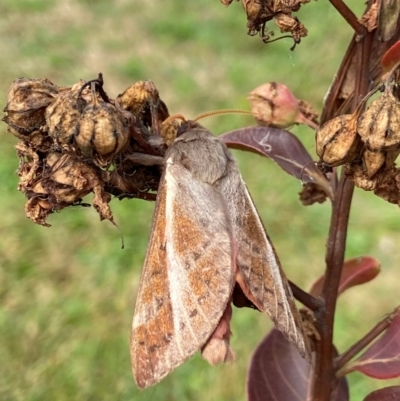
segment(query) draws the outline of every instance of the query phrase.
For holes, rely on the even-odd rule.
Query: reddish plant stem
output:
[[[323,305],[321,298],[317,298],[306,292],[299,287],[295,284],[290,281],[289,282],[294,298],[300,302],[310,310],[315,312],[320,310]]]
[[[333,204],[326,256],[326,266],[325,279],[321,296],[324,301],[324,306],[316,315],[316,324],[322,339],[316,344],[316,358],[314,374],[314,401],[329,401],[335,385],[335,371],[333,361],[334,356],[333,335],[333,325],[341,273],[343,266],[350,209],[355,184],[342,173]],[[358,74],[355,84],[352,109],[355,110],[360,99],[368,93],[369,87],[369,65],[372,34],[369,34],[359,39],[356,50],[357,60],[356,70]]]
[[[364,26],[360,24],[356,16],[346,4],[341,0],[330,0],[331,3],[341,15],[348,23],[354,30],[357,35],[361,35],[365,34],[366,30]]]
[[[329,237],[327,245],[326,264],[327,266],[322,294],[322,298],[325,303],[324,308],[316,314],[317,322],[317,328],[322,339],[317,343],[314,383],[314,401],[329,401],[333,389],[334,377],[334,373],[333,358],[334,354],[333,339],[333,323],[341,272],[344,260],[345,247],[350,209],[354,186],[353,182],[348,180],[342,173],[333,207]]]
[[[392,313],[388,315],[378,323],[365,335],[342,354],[335,359],[335,370],[337,371],[340,369],[356,355],[368,345],[384,331],[389,327],[393,320],[400,312],[400,307],[397,307]]]

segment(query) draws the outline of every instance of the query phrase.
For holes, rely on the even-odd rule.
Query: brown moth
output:
[[[261,311],[266,312],[286,338],[297,346],[301,354],[309,360],[309,350],[307,341],[303,334],[301,320],[289,286],[269,237],[266,233],[234,158],[224,143],[195,121],[188,121],[183,123],[174,142],[168,149],[165,156],[165,167],[161,178],[153,220],[151,234],[138,291],[131,336],[131,357],[133,374],[138,387],[145,388],[155,384],[202,348],[203,356],[212,364],[233,360],[233,353],[229,346],[229,321],[231,313],[230,301],[236,283],[249,300]]]

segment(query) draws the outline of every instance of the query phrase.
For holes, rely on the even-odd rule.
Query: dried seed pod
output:
[[[362,155],[362,158],[366,175],[369,178],[373,177],[381,168],[385,163],[385,154],[382,152],[375,152],[368,150],[370,149],[365,149]]]
[[[159,93],[156,87],[152,81],[139,81],[127,88],[122,94],[118,95],[116,100],[122,108],[129,111],[137,117],[140,117],[140,115],[143,111],[147,103],[151,103],[156,106],[159,101]]]
[[[357,114],[350,114],[346,115],[342,115],[326,122],[316,133],[316,152],[323,162],[331,166],[338,166],[353,161],[358,155],[360,151],[360,144],[361,142],[356,130]]]
[[[79,119],[87,102],[85,98],[90,90],[82,91],[81,90],[86,81],[81,81],[70,88],[63,90],[51,105],[46,110],[46,119],[50,134],[58,144],[60,147],[67,149],[71,147],[73,142],[73,139],[77,132],[79,123]]]
[[[393,150],[400,147],[400,102],[393,94],[391,89],[387,88],[385,92],[380,97],[373,101],[367,110],[360,116],[357,127],[357,130],[363,141],[370,150],[374,151],[389,150]]]
[[[337,166],[354,161],[359,155],[362,149],[362,145],[361,138],[358,132],[359,123],[358,122],[360,114],[369,98],[381,88],[377,86],[365,96],[359,104],[357,108],[352,114],[342,115],[334,118],[326,122],[316,133],[316,150],[322,161],[331,166]]]
[[[353,164],[348,164],[344,166],[344,170],[346,175],[351,176],[353,180],[355,185],[360,188],[367,191],[371,191],[376,189],[378,182],[377,177],[369,178],[362,164],[351,163]]]
[[[124,109],[130,112],[141,122],[147,127],[151,127],[156,134],[160,134],[160,125],[169,115],[168,110],[164,102],[160,99],[158,90],[152,81],[139,81],[129,87],[121,94],[117,97],[116,102],[118,104]]]
[[[396,159],[400,153],[400,149],[389,151],[384,151],[376,152],[366,149],[363,152],[362,159],[364,163],[364,167],[367,177],[372,178],[379,171],[390,169],[393,166]]]
[[[75,142],[81,151],[85,156],[93,159],[95,163],[102,167],[108,167],[112,162],[116,154],[122,151],[128,142],[130,133],[128,121],[120,110],[112,104],[99,99],[96,94],[95,85],[92,83],[92,100],[85,108],[79,120],[79,126],[75,138]]]
[[[19,137],[24,136],[43,128],[45,124],[45,108],[54,100],[58,93],[58,88],[52,82],[47,79],[39,79],[19,78],[13,82],[7,94],[5,111],[6,115],[3,119],[12,129],[10,132]]]

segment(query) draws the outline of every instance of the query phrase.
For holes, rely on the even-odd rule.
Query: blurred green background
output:
[[[232,344],[238,359],[233,365],[210,367],[197,355],[156,386],[145,391],[138,391],[131,376],[128,342],[137,286],[148,238],[154,204],[138,200],[113,200],[111,204],[120,232],[108,222],[101,222],[93,209],[69,208],[50,217],[51,228],[38,227],[24,217],[24,196],[17,191],[17,160],[13,146],[16,142],[2,123],[0,155],[1,194],[0,209],[0,399],[13,401],[80,400],[245,400],[246,370],[253,350],[272,325],[266,317],[251,310],[234,310]],[[298,15],[309,30],[309,36],[291,53],[288,39],[264,46],[259,37],[247,37],[245,15],[236,1],[227,9],[216,0],[166,0],[160,1],[108,0],[2,0],[0,4],[0,91],[2,108],[7,89],[14,79],[22,76],[34,78],[46,77],[59,85],[71,85],[81,79],[91,79],[103,72],[107,91],[113,98],[136,80],[153,79],[172,113],[180,112],[191,118],[204,111],[220,108],[248,108],[246,94],[263,82],[278,81],[289,86],[297,97],[307,99],[318,111],[352,33],[327,1],[311,2]],[[330,212],[329,203],[304,208],[298,200],[301,183],[286,175],[270,161],[254,155],[236,153],[245,179],[289,277],[303,288],[308,288],[323,271],[325,244]],[[368,254],[378,258],[382,264],[382,273],[374,282],[348,291],[340,298],[336,322],[336,344],[342,351],[400,302],[397,271],[399,267],[400,210],[369,194],[356,190],[350,224],[347,258]],[[254,123],[247,116],[223,116],[203,120],[203,124],[217,134]],[[352,400],[361,400],[369,391],[390,384],[351,374],[350,379]],[[300,137],[314,158],[314,133],[308,128],[296,127],[292,130]],[[360,16],[364,2],[353,0],[348,2]],[[125,241],[125,249],[121,250],[121,233]]]

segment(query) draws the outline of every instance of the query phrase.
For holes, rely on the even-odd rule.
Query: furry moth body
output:
[[[273,247],[265,231],[233,156],[224,143],[196,122],[188,121],[181,126],[177,138],[166,152],[164,173],[161,178],[153,220],[151,234],[138,291],[131,336],[131,358],[134,377],[138,387],[145,388],[158,382],[197,351],[203,348],[203,356],[213,364],[232,359],[232,352],[229,347],[229,327],[224,331],[224,318],[231,313],[230,304],[235,281],[249,300],[261,311],[266,312],[286,338],[297,346],[302,355],[308,357],[309,351],[302,330],[301,320],[285,276]],[[222,338],[227,346],[220,356],[212,354],[221,351],[221,346],[214,347],[214,336]]]

